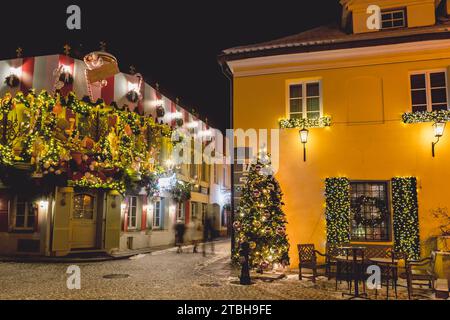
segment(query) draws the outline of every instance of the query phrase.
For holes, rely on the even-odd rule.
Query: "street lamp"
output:
[[[308,142],[308,138],[309,132],[306,128],[304,128],[299,132],[301,143],[303,144],[304,158],[304,162],[306,162],[306,143]]]
[[[435,157],[435,147],[438,143],[443,135],[445,129],[446,123],[444,122],[437,122],[433,124],[434,130],[434,134],[437,139],[436,142],[432,142],[432,156]]]

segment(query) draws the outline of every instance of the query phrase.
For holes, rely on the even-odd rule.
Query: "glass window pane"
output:
[[[439,72],[437,73],[431,73],[430,76],[431,87],[446,87],[446,85],[445,72]]]
[[[449,107],[445,104],[435,104],[437,105],[433,105],[432,108],[433,111],[447,110],[448,108]]]
[[[427,110],[427,105],[416,105],[412,107],[412,111],[415,112],[426,112]]]
[[[16,227],[21,228],[25,227],[24,225],[25,221],[25,217],[23,216],[16,216]]]
[[[399,12],[394,12],[393,14],[393,18],[396,19],[403,19],[403,11],[397,11]]]
[[[293,119],[302,119],[302,115],[301,113],[297,113],[295,114],[290,114],[290,118]]]
[[[35,224],[35,218],[34,214],[30,214],[32,215],[29,215],[27,221],[27,226],[25,227],[29,228],[33,228]]]
[[[394,20],[393,22],[393,26],[396,27],[400,27],[404,26],[404,21],[402,20]]]
[[[308,98],[307,101],[307,110],[308,112],[313,111],[319,111],[320,109],[320,98]]]
[[[438,103],[443,103],[447,102],[447,93],[445,88],[441,89],[432,89],[431,92],[432,98],[432,102],[433,104]]]
[[[392,28],[393,26],[392,22],[390,21],[384,21],[382,22],[382,26],[383,30],[385,28]]]
[[[310,119],[319,119],[320,117],[320,112],[308,112],[307,114],[307,118]]]
[[[307,97],[318,96],[320,95],[319,84],[320,83],[308,83],[307,86]]]
[[[425,74],[417,74],[415,75],[411,75],[411,88],[414,89],[425,89],[426,87]]]
[[[427,104],[427,100],[426,91],[424,90],[416,90],[411,92],[412,100],[412,104],[415,105]]]
[[[392,18],[392,17],[391,13],[385,13],[381,15],[383,21],[384,20],[388,20]]]
[[[291,99],[290,102],[290,112],[301,112],[302,110],[301,111],[302,104],[302,100],[300,99]]]
[[[302,85],[291,85],[290,88],[290,98],[298,98],[302,97]]]

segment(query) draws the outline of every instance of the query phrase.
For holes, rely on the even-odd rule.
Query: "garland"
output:
[[[156,123],[152,117],[142,116],[125,108],[121,110],[115,105],[108,106],[100,99],[93,103],[87,96],[80,101],[72,91],[64,98],[58,93],[53,96],[44,91],[38,94],[32,89],[26,95],[19,91],[14,97],[8,93],[0,98],[0,106],[3,116],[15,120],[1,123],[2,129],[8,132],[7,141],[0,143],[0,170],[7,173],[9,168],[24,166],[33,168],[28,174],[34,183],[30,184],[31,188],[47,183],[54,183],[84,188],[115,189],[121,192],[134,191],[139,187],[144,188],[149,192],[154,193],[156,172],[161,173],[159,162],[151,161],[162,147],[162,138],[171,137],[173,130],[169,125]],[[69,118],[67,118],[66,110],[70,110]],[[185,193],[181,192],[181,197],[186,197]]]
[[[402,118],[403,122],[407,124],[417,123],[432,122],[449,122],[450,120],[450,111],[448,110],[440,110],[438,111],[428,111],[408,113],[403,113]]]
[[[325,183],[326,213],[325,211],[327,228],[327,242],[332,249],[342,244],[350,242],[350,211],[351,207],[350,198],[350,181],[346,178],[326,178]]]
[[[394,247],[396,251],[407,253],[409,259],[419,259],[420,255],[419,221],[418,216],[417,182],[416,177],[397,177],[392,180],[393,200],[394,219],[393,223],[394,231]]]
[[[358,225],[369,226],[374,227],[378,226],[383,222],[384,222],[388,214],[387,206],[385,201],[379,198],[375,197],[360,196],[356,199],[354,203],[352,203],[351,209],[354,216],[354,219]],[[378,218],[374,219],[370,218],[369,219],[365,218],[362,212],[363,207],[367,205],[374,206],[378,211],[380,213]]]
[[[300,128],[312,128],[319,127],[319,128],[332,126],[331,125],[331,117],[320,117],[322,118],[314,119],[303,118],[301,119],[296,118],[294,119],[283,119],[279,120],[279,125],[281,129]]]
[[[192,184],[177,180],[173,187],[170,189],[170,193],[171,193],[175,201],[180,203],[183,202],[187,201],[191,199],[191,194]]]

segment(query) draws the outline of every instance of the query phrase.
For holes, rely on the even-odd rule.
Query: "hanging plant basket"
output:
[[[183,119],[179,118],[177,120],[176,118],[176,123],[178,127],[182,127],[184,123]]]
[[[157,118],[161,118],[165,116],[165,111],[163,107],[162,106],[158,106],[156,110],[156,112]]]
[[[136,91],[132,90],[128,92],[126,96],[127,100],[132,103],[137,103],[139,100],[139,95]]]
[[[63,72],[60,74],[59,81],[61,81],[65,85],[69,85],[73,84],[74,79],[70,72]]]
[[[6,77],[4,82],[8,87],[13,88],[18,87],[20,83],[20,79],[15,75],[10,75]]]

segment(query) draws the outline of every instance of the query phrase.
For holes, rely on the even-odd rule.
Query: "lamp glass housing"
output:
[[[446,124],[445,122],[437,122],[433,125],[434,127],[434,133],[436,138],[439,138],[443,136],[444,131]]]
[[[299,133],[300,135],[300,139],[303,144],[306,144],[308,142],[308,138],[309,132],[307,129],[302,129],[302,131],[301,129]]]

